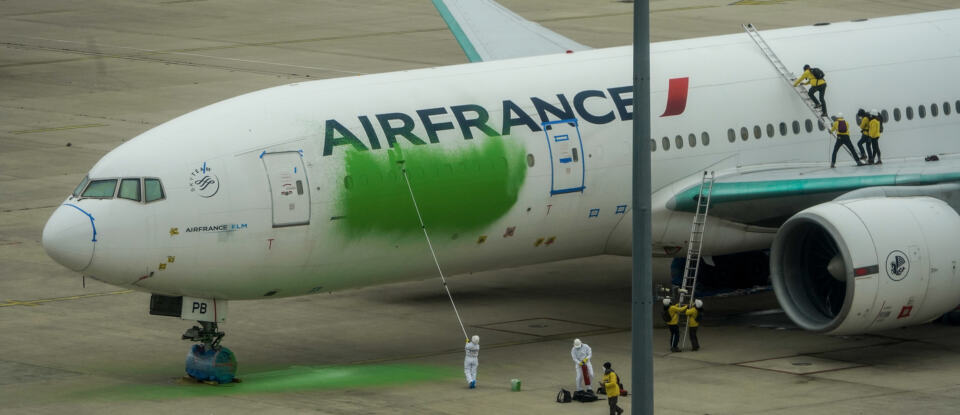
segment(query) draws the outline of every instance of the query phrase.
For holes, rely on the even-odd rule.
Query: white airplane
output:
[[[220,342],[229,300],[289,297],[433,277],[436,272],[401,169],[409,171],[409,182],[444,271],[453,274],[604,254],[631,255],[631,46],[591,50],[514,14],[491,1],[434,1],[472,63],[442,67],[291,84],[246,94],[185,114],[131,139],[103,157],[51,217],[42,233],[45,250],[59,264],[105,283],[152,293],[150,313],[201,321],[183,336],[196,342],[187,370],[194,377],[231,381],[236,359]],[[651,44],[653,219],[654,254],[663,257],[683,257],[703,171],[717,174],[702,254],[721,255],[770,249],[771,278],[783,309],[801,328],[832,334],[858,333],[926,323],[960,304],[959,250],[951,242],[960,231],[960,156],[960,85],[953,78],[960,70],[960,11],[946,11],[767,31],[764,38],[790,69],[809,63],[826,71],[828,108],[852,115],[859,108],[880,108],[886,121],[881,144],[883,164],[856,167],[843,152],[839,168],[828,168],[833,140],[746,33]]]

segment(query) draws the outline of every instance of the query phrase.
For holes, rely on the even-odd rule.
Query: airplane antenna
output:
[[[401,169],[411,197],[419,222],[442,282],[442,284],[450,301],[459,324],[463,333],[465,339],[469,339],[466,330],[452,296],[439,263],[433,246],[423,220],[422,216],[415,198],[409,178],[404,163],[406,162],[402,160],[397,163],[401,164]]]

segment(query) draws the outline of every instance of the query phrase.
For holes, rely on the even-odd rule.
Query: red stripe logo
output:
[[[689,77],[684,77],[682,78],[671,78],[669,81],[667,105],[665,111],[660,117],[674,116],[683,113],[686,107],[689,82]]]

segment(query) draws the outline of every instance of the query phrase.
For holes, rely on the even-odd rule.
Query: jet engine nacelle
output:
[[[960,215],[946,203],[930,197],[909,198],[872,198],[828,202],[801,211],[785,222],[775,237],[770,258],[772,284],[781,305],[789,317],[802,328],[832,334],[854,334],[920,324],[930,321],[960,305],[960,280],[957,269],[960,258]]]

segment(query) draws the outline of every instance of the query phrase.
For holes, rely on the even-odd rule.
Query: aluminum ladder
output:
[[[761,36],[754,25],[749,23],[741,25],[746,32],[757,45],[769,61],[774,67],[783,79],[796,93],[833,138],[837,138],[835,134],[829,130],[832,123],[831,117],[821,115],[822,111],[818,110],[815,103],[809,97],[805,88],[801,85],[794,86],[795,77],[791,71],[790,72]]]
[[[714,181],[714,171],[704,171],[698,193],[696,197],[697,203],[696,211],[692,222],[690,236],[688,243],[686,261],[681,285],[678,296],[677,304],[681,305],[688,301],[688,306],[693,306],[694,297],[701,255],[702,244],[706,222],[708,214]],[[679,347],[683,348],[686,341],[689,325],[684,316],[684,328]]]

